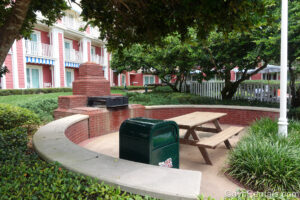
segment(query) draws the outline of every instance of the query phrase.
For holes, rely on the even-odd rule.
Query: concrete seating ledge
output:
[[[90,177],[96,178],[101,182],[103,181],[107,184],[115,186],[119,186],[122,190],[133,193],[142,195],[146,195],[157,198],[164,199],[196,199],[200,192],[201,172],[186,170],[166,168],[118,159],[91,151],[81,147],[72,142],[66,137],[65,132],[68,128],[77,123],[90,118],[86,115],[77,114],[56,120],[40,128],[33,137],[33,142],[35,150],[41,157],[47,161],[60,163],[63,167],[72,171],[77,172]]]

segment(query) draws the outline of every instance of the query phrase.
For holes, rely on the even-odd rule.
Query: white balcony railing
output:
[[[75,49],[67,50],[69,49],[65,49],[65,61],[71,62],[82,63],[82,52],[74,50]]]
[[[63,24],[64,26],[73,30],[79,31],[80,28],[84,28],[85,24],[85,23],[76,19],[72,17],[66,16],[64,16],[62,22],[63,20]]]
[[[52,49],[52,45],[46,44],[39,42],[35,42],[28,40],[25,41],[26,55],[34,56],[45,57],[52,57],[53,55]]]
[[[96,38],[99,38],[100,34],[98,27],[94,27],[90,26],[90,35]]]
[[[96,55],[91,55],[91,61],[98,64],[103,65],[104,63],[104,58],[102,56]]]

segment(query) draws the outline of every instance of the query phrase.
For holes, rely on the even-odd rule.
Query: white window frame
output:
[[[155,80],[155,76],[153,75],[143,75],[143,87],[145,84],[145,77],[149,77],[149,81],[150,81],[150,77],[153,77],[154,83],[153,83],[154,85],[156,81]],[[152,84],[151,82],[150,84]]]
[[[125,74],[121,74],[120,79],[121,77],[121,86],[124,86],[127,85],[126,79],[126,75]],[[123,78],[124,76],[125,84],[126,85],[123,85],[123,80],[122,82]]]
[[[34,30],[32,34],[36,34],[37,36],[37,43],[41,43],[41,32],[36,30]],[[31,42],[31,37],[30,40]]]
[[[91,46],[91,48],[90,52],[91,56],[96,55],[96,47],[95,46]],[[92,54],[92,48],[94,50],[94,54]]]
[[[63,41],[64,50],[63,48],[64,54],[64,60],[66,60],[66,55],[65,54],[66,52],[65,43],[69,43],[70,45],[70,56],[69,60],[70,60],[72,56],[71,53],[72,55],[73,45],[73,41],[68,39],[64,38],[64,43]]]
[[[71,86],[70,86],[72,89],[72,83],[74,80],[74,69],[68,68],[66,68],[65,71],[65,87],[69,87],[67,85],[67,72],[71,72]]]
[[[26,70],[27,72],[27,68],[29,68],[30,72],[29,74],[26,73],[26,76],[29,76],[30,76],[30,83],[29,85],[27,84],[27,88],[33,88],[32,85],[32,80],[31,73],[32,75],[31,70],[34,69],[38,69],[39,75],[39,88],[43,88],[43,66],[27,65],[26,66]],[[26,80],[26,84],[27,82],[27,77],[26,78],[25,82]]]

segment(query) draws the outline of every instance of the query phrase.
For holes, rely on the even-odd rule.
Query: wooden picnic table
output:
[[[223,130],[219,122],[220,118],[227,115],[226,113],[202,112],[194,112],[188,114],[168,119],[167,120],[175,121],[178,125],[180,129],[185,129],[187,130],[183,138],[180,138],[180,144],[186,144],[190,145],[197,146],[203,157],[206,163],[212,165],[212,163],[208,155],[206,148],[216,148],[217,145],[224,142],[227,148],[230,149],[231,145],[228,139],[234,135],[238,134],[244,127],[231,126]],[[212,136],[205,139],[200,140],[196,132],[197,131],[201,131],[205,132],[216,133],[216,134]],[[214,126],[213,128],[209,127],[204,127],[203,125],[211,122]],[[189,137],[192,136],[192,139]]]

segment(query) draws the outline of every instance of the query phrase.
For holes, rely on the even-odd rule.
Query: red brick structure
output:
[[[73,94],[76,95],[97,96],[103,96],[110,95],[110,83],[104,77],[104,71],[103,71],[101,66],[94,63],[85,63],[80,65],[79,70],[79,75],[78,79],[73,82]]]
[[[88,128],[89,126],[89,133],[88,137],[81,129],[81,126],[70,130],[69,133],[67,130],[67,137],[72,141],[76,143],[88,138],[97,136],[117,131],[123,121],[129,118],[137,117],[141,117],[145,115],[144,111],[145,107],[141,105],[130,105],[125,108],[109,110],[105,108],[87,107],[87,98],[90,96],[109,96],[107,95],[115,96],[119,94],[110,95],[110,86],[108,81],[104,77],[103,71],[101,70],[101,66],[94,63],[85,63],[79,66],[79,75],[78,79],[73,82],[73,95],[69,96],[60,96],[58,99],[58,109],[54,110],[54,115],[55,119],[56,119],[76,114],[82,114],[89,115]],[[74,135],[70,134],[74,131]]]

